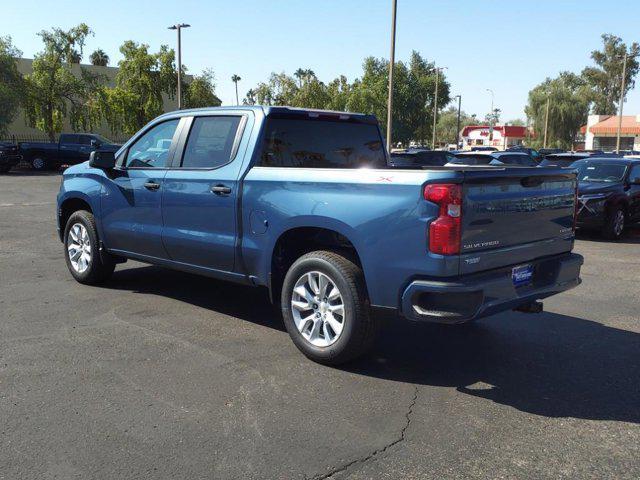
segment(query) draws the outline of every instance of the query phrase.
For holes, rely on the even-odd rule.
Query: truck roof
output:
[[[297,117],[320,118],[324,117],[355,121],[363,123],[377,124],[377,118],[373,115],[359,113],[303,108],[284,106],[241,105],[243,106],[232,106],[208,107],[175,111],[165,113],[157,118],[162,118],[172,116],[182,116],[197,113],[215,113],[219,111],[225,111],[236,110],[245,111],[250,110],[262,112],[265,116],[280,117]]]

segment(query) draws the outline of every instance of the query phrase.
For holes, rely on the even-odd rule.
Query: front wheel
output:
[[[64,235],[65,257],[69,271],[78,282],[91,285],[102,283],[111,276],[115,268],[115,263],[109,259],[105,259],[100,255],[98,233],[93,215],[87,211],[82,210],[72,213],[67,222]]]
[[[617,207],[609,213],[606,218],[604,227],[603,232],[604,237],[611,240],[616,240],[620,239],[624,230],[625,222],[625,213],[623,209],[619,207]]]
[[[288,332],[297,348],[310,359],[323,364],[336,365],[349,361],[363,354],[372,346],[377,330],[377,321],[370,315],[368,299],[362,270],[353,262],[339,253],[328,251],[316,251],[304,255],[294,262],[287,273],[283,283],[281,303],[284,322]]]

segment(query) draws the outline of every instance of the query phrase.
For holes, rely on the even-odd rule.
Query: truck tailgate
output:
[[[510,168],[497,171],[479,170],[465,170],[464,175],[460,273],[465,274],[515,264],[542,257],[570,251],[573,246],[573,224],[576,183],[576,175],[567,169],[553,168]]]

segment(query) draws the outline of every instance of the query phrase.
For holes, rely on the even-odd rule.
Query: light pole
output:
[[[390,53],[389,76],[388,96],[387,127],[386,141],[388,152],[391,153],[392,129],[392,119],[393,97],[393,77],[395,57],[396,20],[397,0],[392,0],[392,14],[391,37],[391,49]]]
[[[485,90],[491,94],[491,100],[490,121],[490,132],[489,137],[491,143],[493,139],[493,135],[494,105],[494,93],[492,89],[487,89]]]
[[[435,71],[436,75],[435,83],[434,106],[433,132],[432,133],[432,149],[435,149],[436,139],[436,130],[437,114],[438,108],[437,106],[438,94],[439,72],[449,67],[436,67]]]
[[[631,55],[628,54],[625,46],[625,53],[623,59],[623,65],[621,83],[621,88],[619,104],[619,109],[617,130],[616,147],[616,153],[619,153],[620,147],[621,129],[623,110],[623,106],[625,94],[626,82],[626,71],[627,61],[629,57],[633,58],[638,56],[640,54],[638,53]]]
[[[461,108],[461,95],[457,95],[453,98],[458,98],[458,103],[457,120],[456,141],[456,151],[459,147],[460,141],[460,130]]]
[[[177,85],[178,107],[179,111],[182,107],[181,81],[181,29],[190,27],[190,24],[181,23],[183,24],[176,24],[172,26],[168,27],[168,29],[177,31]]]

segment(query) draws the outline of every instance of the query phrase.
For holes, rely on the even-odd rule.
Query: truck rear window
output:
[[[277,118],[269,118],[266,123],[260,162],[261,166],[311,168],[344,168],[349,169],[365,167],[374,168],[386,168],[386,159],[382,140],[377,125],[343,121]]]

